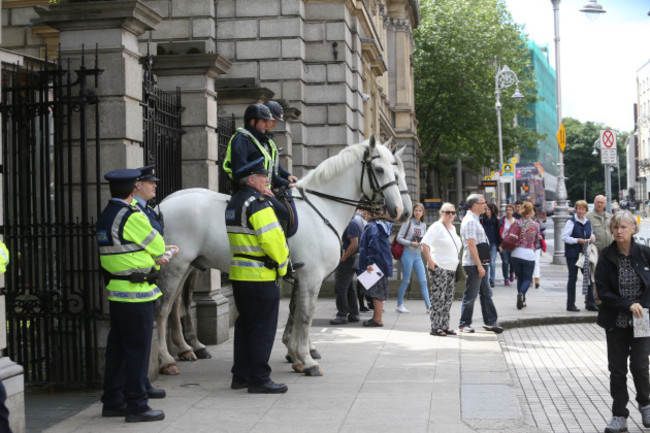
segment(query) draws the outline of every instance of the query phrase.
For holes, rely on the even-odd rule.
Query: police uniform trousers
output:
[[[126,402],[128,414],[138,414],[149,410],[147,393],[148,371],[153,330],[155,301],[145,302],[121,302],[109,301],[111,327],[107,339],[103,402],[105,406],[112,408],[120,407]]]
[[[273,281],[254,282],[244,281],[231,281],[233,288],[234,299],[239,314],[235,322],[234,339],[234,363],[232,369],[234,379],[247,383],[251,386],[260,386],[270,381],[271,368],[268,363],[273,345],[277,329],[280,294],[279,286]]]

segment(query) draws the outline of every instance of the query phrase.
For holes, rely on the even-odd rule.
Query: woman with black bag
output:
[[[597,322],[606,332],[608,367],[610,374],[610,392],[613,399],[612,408],[612,418],[605,430],[606,433],[627,432],[627,426],[629,394],[626,382],[628,370],[628,358],[636,393],[636,401],[645,427],[650,427],[650,387],[649,368],[650,338],[635,337],[633,324],[635,319],[640,319],[650,306],[650,248],[634,241],[633,235],[639,231],[636,219],[629,211],[619,211],[611,219],[609,227],[615,240],[601,252],[596,269],[595,276],[596,286],[601,303]]]

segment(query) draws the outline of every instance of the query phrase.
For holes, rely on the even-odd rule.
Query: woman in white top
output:
[[[400,260],[402,269],[402,281],[398,290],[397,305],[396,311],[403,313],[409,313],[409,310],[404,307],[403,303],[406,290],[411,278],[412,271],[415,270],[420,286],[421,293],[425,303],[427,314],[429,311],[429,300],[425,267],[422,260],[422,254],[421,241],[426,231],[426,224],[424,223],[425,209],[422,203],[418,203],[414,205],[412,212],[412,217],[407,224],[403,224],[397,236],[397,242],[404,246],[403,253]]]
[[[456,273],[459,261],[459,256],[462,243],[453,224],[456,212],[453,203],[444,203],[441,207],[440,220],[433,224],[427,231],[422,241],[422,247],[429,271],[430,289],[430,315],[431,329],[430,334],[440,336],[455,335],[456,331],[449,329],[449,313],[453,299]]]

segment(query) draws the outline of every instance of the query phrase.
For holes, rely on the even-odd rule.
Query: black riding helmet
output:
[[[269,109],[272,115],[276,121],[280,122],[284,122],[283,115],[283,108],[281,104],[275,101],[266,101],[265,104]]]
[[[269,108],[263,104],[259,103],[254,104],[250,105],[246,108],[244,116],[244,121],[247,126],[249,124],[250,120],[254,119],[275,120],[272,115]]]

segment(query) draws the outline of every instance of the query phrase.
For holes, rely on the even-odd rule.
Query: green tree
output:
[[[566,138],[567,142],[564,154],[565,171],[567,192],[568,197],[574,204],[576,200],[586,199],[590,204],[596,195],[605,195],[605,176],[604,167],[601,163],[600,153],[593,155],[595,141],[599,139],[601,129],[612,129],[600,123],[588,122],[582,123],[574,118],[564,118],[563,123],[566,129]],[[617,151],[620,170],[621,187],[624,187],[627,174],[625,151],[625,143],[629,133],[623,132],[617,132]],[[618,200],[618,174],[616,169],[611,173],[613,198]]]
[[[442,193],[432,191],[433,174],[437,173],[443,178],[448,176],[457,157],[462,157],[464,164],[477,170],[483,167],[497,168],[499,157],[494,90],[496,69],[495,58],[499,64],[507,65],[518,75],[521,90],[527,98],[518,104],[509,97],[515,90],[514,86],[501,93],[504,159],[518,146],[535,146],[539,135],[522,127],[512,127],[515,116],[530,117],[525,107],[536,100],[536,90],[530,67],[529,55],[519,26],[514,23],[502,0],[421,0],[420,5],[420,23],[415,32],[414,71],[418,132],[422,145],[423,156],[421,162],[427,173],[427,195],[431,197]]]

